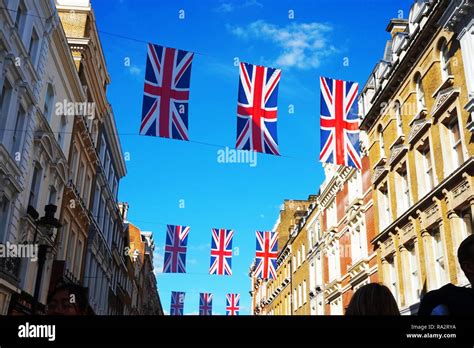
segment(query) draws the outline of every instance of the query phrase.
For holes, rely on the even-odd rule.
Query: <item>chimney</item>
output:
[[[120,213],[121,213],[123,221],[125,222],[127,221],[129,206],[129,204],[125,202],[122,202],[118,203]]]
[[[405,32],[407,28],[408,24],[408,20],[404,19],[391,19],[386,29],[386,31],[390,33],[392,38],[394,37],[396,33],[401,32]]]

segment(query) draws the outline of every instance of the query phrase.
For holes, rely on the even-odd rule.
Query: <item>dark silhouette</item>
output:
[[[474,289],[463,287],[458,287],[450,283],[437,290],[429,291],[421,300],[418,315],[424,316],[435,315],[474,316]],[[472,288],[474,282],[474,235],[470,235],[461,243],[458,249],[458,259],[460,266],[470,283]]]
[[[354,293],[348,306],[345,315],[400,315],[400,313],[395,298],[389,289],[384,285],[377,283],[371,283],[361,287]]]
[[[83,287],[78,285],[67,283],[58,285],[48,297],[47,315],[86,315],[88,306],[87,299],[87,290]]]

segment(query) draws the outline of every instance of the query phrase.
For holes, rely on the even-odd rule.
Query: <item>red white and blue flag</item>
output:
[[[191,227],[183,226],[167,225],[167,231],[165,249],[163,269],[163,273],[186,273],[186,262],[187,242],[187,238]]]
[[[254,65],[242,62],[240,65],[240,73],[238,97],[237,124],[237,135],[236,148],[238,149],[255,151],[275,155],[279,155],[277,135],[277,110],[278,88],[281,74],[281,70],[277,69]]]
[[[203,315],[201,316],[208,315],[212,315],[212,294],[208,293],[200,293],[200,294],[199,315]]]
[[[320,158],[321,162],[331,163],[339,165],[355,167],[361,170],[361,162],[359,138],[359,122],[357,108],[357,102],[358,84],[354,82],[345,81],[322,77],[320,79],[321,96],[320,109],[321,113],[320,118],[321,147]]]
[[[240,294],[227,294],[226,297],[226,315],[229,316],[239,315],[240,307]]]
[[[277,240],[278,236],[277,232],[265,231],[256,231],[256,256],[255,277],[265,279],[276,279],[276,272],[278,252]]]
[[[171,295],[170,315],[176,316],[179,315],[183,315],[184,309],[184,305],[185,293],[183,292],[177,292],[173,291]]]
[[[152,44],[148,44],[148,51],[145,76],[145,81],[141,123],[140,130],[140,135],[156,136],[189,141],[188,132],[188,110],[191,68],[194,53],[181,50]]]
[[[213,227],[212,232],[211,249],[210,274],[219,275],[232,275],[231,260],[232,262],[232,242],[234,233],[232,230],[224,229],[214,229]]]

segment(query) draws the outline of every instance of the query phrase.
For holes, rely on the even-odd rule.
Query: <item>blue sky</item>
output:
[[[108,89],[108,96],[114,110],[123,150],[131,156],[127,164],[128,173],[121,183],[118,199],[130,203],[129,220],[143,230],[153,231],[156,245],[155,265],[161,270],[166,224],[191,225],[188,243],[187,274],[157,274],[158,286],[164,310],[169,311],[171,291],[186,291],[185,314],[198,313],[199,292],[214,293],[214,314],[225,314],[225,293],[241,293],[241,314],[250,314],[250,283],[248,271],[255,252],[255,230],[271,230],[278,216],[280,204],[286,199],[306,199],[308,195],[316,193],[323,179],[322,165],[317,161],[319,149],[319,75],[360,82],[361,88],[375,64],[382,56],[385,43],[389,36],[385,29],[390,18],[398,17],[401,12],[407,18],[411,0],[321,1],[224,0],[220,1],[92,0],[109,71],[112,81]],[[278,104],[278,135],[281,157],[258,154],[257,165],[221,163],[217,161],[219,147],[137,135],[140,124],[146,56],[146,45],[139,40],[196,52],[191,77],[189,136],[193,141],[235,147],[238,71],[233,59],[282,68]],[[235,230],[234,245],[239,250],[233,259],[233,277],[208,276],[212,227],[229,228]],[[127,40],[107,33],[134,38],[139,41]],[[295,18],[288,18],[292,9]],[[292,105],[295,113],[289,113]]]

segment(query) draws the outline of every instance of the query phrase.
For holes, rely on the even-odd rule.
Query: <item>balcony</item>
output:
[[[0,277],[15,285],[15,286],[19,286],[19,276],[21,265],[21,258],[4,257],[0,257]]]

